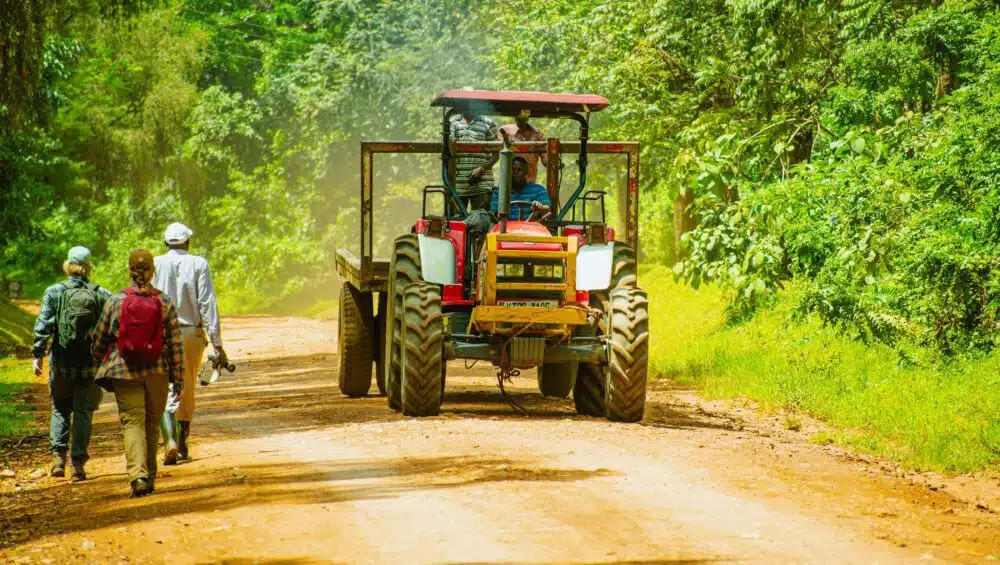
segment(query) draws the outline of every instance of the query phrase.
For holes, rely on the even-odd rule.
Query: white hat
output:
[[[169,244],[177,244],[186,242],[193,233],[193,231],[185,225],[180,223],[171,223],[166,229],[164,233],[164,240]]]

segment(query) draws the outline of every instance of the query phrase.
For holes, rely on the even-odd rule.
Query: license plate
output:
[[[504,300],[498,301],[500,305],[511,307],[537,307],[554,308],[559,306],[558,301],[556,300],[546,300]]]

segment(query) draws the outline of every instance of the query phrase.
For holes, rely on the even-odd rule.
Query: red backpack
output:
[[[162,304],[158,297],[159,291],[154,289],[149,296],[139,295],[134,288],[129,287],[122,291],[127,295],[122,304],[118,336],[118,350],[128,365],[153,365],[159,362],[162,353],[163,335]]]

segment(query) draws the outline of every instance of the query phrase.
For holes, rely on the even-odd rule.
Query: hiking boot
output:
[[[50,476],[55,477],[62,477],[65,475],[66,455],[62,454],[54,453],[52,457],[52,461],[50,469]]]
[[[79,482],[87,480],[87,476],[84,467],[84,463],[73,463],[72,466],[71,482]]]
[[[152,492],[150,480],[143,478],[138,478],[131,482],[131,494],[130,498],[136,498],[146,496]]]
[[[189,458],[187,441],[190,430],[190,421],[178,421],[179,426],[178,443],[178,460],[188,460]]]
[[[163,436],[164,448],[165,453],[163,461],[163,465],[176,465],[178,459],[177,424],[176,420],[173,414],[169,412],[164,412],[161,421],[161,432]]]

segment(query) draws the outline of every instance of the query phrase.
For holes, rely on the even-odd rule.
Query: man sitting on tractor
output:
[[[515,156],[511,168],[511,202],[531,202],[530,208],[526,205],[511,205],[509,220],[515,220],[526,221],[532,217],[540,219],[551,211],[551,203],[546,188],[536,183],[527,181],[528,160],[521,156]],[[498,209],[499,191],[494,189],[490,208],[495,215]]]

